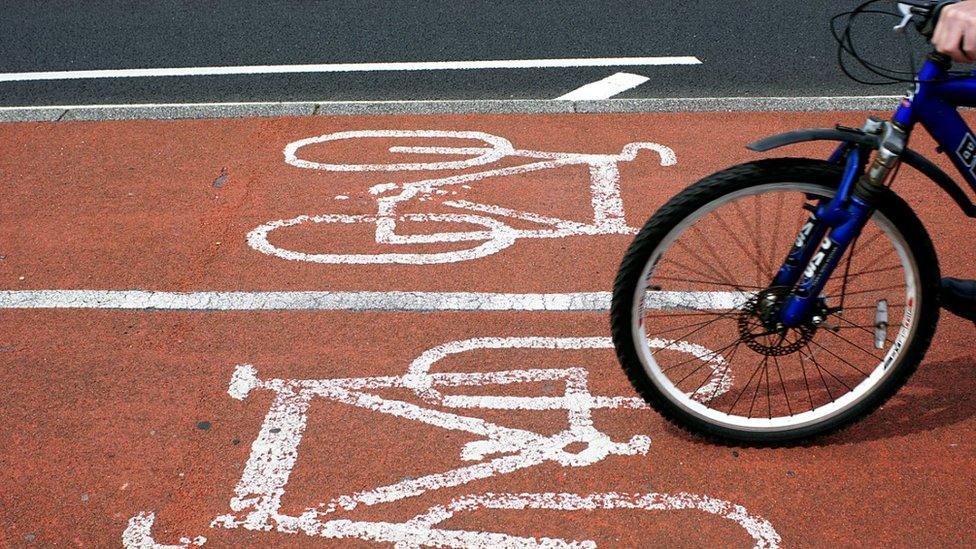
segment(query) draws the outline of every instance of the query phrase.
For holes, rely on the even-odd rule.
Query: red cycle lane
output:
[[[384,543],[477,547],[594,541],[598,546],[671,545],[972,544],[973,392],[972,326],[944,314],[931,350],[916,376],[886,406],[852,428],[802,447],[758,450],[716,446],[684,434],[641,405],[613,357],[605,311],[614,273],[636,227],[678,190],[721,167],[755,158],[742,145],[766,134],[807,126],[856,125],[865,113],[740,113],[731,128],[728,113],[688,114],[408,116],[12,124],[0,126],[5,148],[0,167],[6,190],[0,209],[0,280],[6,292],[0,343],[4,492],[0,499],[2,540],[9,545],[337,545]],[[895,185],[921,216],[936,245],[945,274],[973,274],[972,227],[940,191],[906,168]],[[830,149],[812,144],[786,153],[823,156]],[[921,136],[912,146],[926,153],[933,145]]]

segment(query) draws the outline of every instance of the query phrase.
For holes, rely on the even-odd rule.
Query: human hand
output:
[[[967,0],[943,8],[932,39],[932,43],[939,52],[947,55],[957,62],[964,63],[976,62],[976,0]]]

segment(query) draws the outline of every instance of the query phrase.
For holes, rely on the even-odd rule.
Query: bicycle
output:
[[[957,111],[958,106],[976,106],[976,73],[951,72],[951,59],[933,51],[912,80],[916,87],[901,100],[890,121],[870,117],[861,128],[806,129],[769,137],[747,146],[758,153],[809,140],[840,142],[828,160],[797,158],[766,159],[734,166],[700,180],[671,199],[645,223],[625,254],[615,281],[611,310],[612,335],[619,360],[634,387],[653,408],[681,428],[721,443],[773,445],[800,441],[841,429],[870,414],[902,387],[926,354],[939,317],[939,265],[932,242],[920,220],[890,186],[903,163],[924,174],[947,193],[969,218],[976,217],[976,207],[948,174],[906,145],[915,126],[920,123],[935,139],[970,186],[976,190],[976,139]],[[717,288],[747,293],[745,304],[726,310],[645,311],[647,300],[662,290],[703,291]],[[647,342],[670,336],[707,346],[726,360],[723,375],[731,386],[724,394],[702,397],[699,390],[715,375],[699,361],[654,348]],[[913,20],[922,35],[930,39],[940,12],[949,2],[900,2],[901,30]],[[879,0],[872,0],[848,12],[848,26],[838,38],[840,47],[874,73],[890,76],[858,56],[849,37],[851,20]]]

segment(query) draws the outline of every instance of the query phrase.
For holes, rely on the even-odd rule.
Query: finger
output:
[[[951,19],[947,18],[940,21],[933,36],[932,43],[939,52],[950,55],[959,44],[961,36],[961,29],[957,22]]]
[[[935,31],[931,40],[932,45],[939,51],[941,52],[944,46],[946,38],[945,36],[946,32],[946,25],[944,19],[941,24],[937,25]]]
[[[965,28],[957,20],[946,20],[941,22],[939,26],[943,31],[937,43],[933,38],[933,44],[939,52],[949,56],[954,60],[958,62],[966,62],[967,60],[963,53],[962,48]]]
[[[937,51],[949,56],[957,62],[966,62],[962,49],[962,41],[967,29],[967,14],[962,8],[967,7],[960,4],[946,6],[942,11],[932,41]]]
[[[960,36],[959,41],[954,48],[950,48],[948,54],[955,63],[969,63],[973,61],[967,57],[967,55],[964,50],[964,37]]]
[[[976,27],[970,26],[964,36],[961,43],[961,53],[966,58],[964,62],[971,63],[976,61]]]

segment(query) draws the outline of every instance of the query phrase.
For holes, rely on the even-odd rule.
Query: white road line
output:
[[[621,72],[619,72],[601,80],[587,84],[562,96],[556,98],[556,100],[579,101],[604,100],[636,87],[648,81],[649,78],[639,75]]]
[[[608,311],[612,295],[608,292],[537,294],[451,292],[332,292],[314,291],[282,292],[198,292],[186,293],[137,290],[35,290],[31,291],[0,291],[0,309],[117,309],[140,310],[231,311],[308,310],[366,311]],[[652,292],[646,301],[646,308],[663,309],[688,308],[708,310],[721,310],[739,308],[750,296],[736,292]]]
[[[163,68],[33,72],[9,73],[0,74],[0,82],[147,77],[169,77],[314,73],[457,70],[488,69],[564,68],[585,67],[632,66],[687,65],[702,64],[695,56],[670,56],[666,57],[575,58],[549,59],[503,60],[417,62],[310,64]]]

